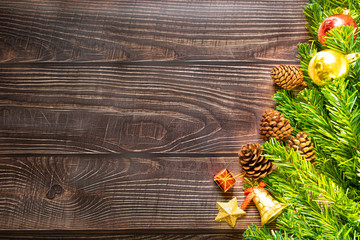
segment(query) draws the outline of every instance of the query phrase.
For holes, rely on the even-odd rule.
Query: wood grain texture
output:
[[[240,239],[243,232],[250,224],[260,225],[259,213],[252,202],[233,230],[225,223],[213,222],[217,212],[216,201],[228,201],[236,196],[240,205],[244,198],[242,181],[238,181],[230,192],[222,193],[211,177],[224,167],[236,174],[241,172],[236,154],[242,145],[251,142],[262,142],[258,133],[260,115],[274,104],[272,97],[275,89],[269,75],[271,68],[279,64],[296,64],[296,44],[307,40],[302,12],[305,0],[238,0],[226,1],[208,0],[193,1],[185,0],[149,1],[111,0],[107,1],[79,0],[25,0],[13,1],[5,0],[0,2],[0,239],[210,239]]]
[[[242,240],[242,233],[210,233],[208,231],[201,233],[195,233],[191,234],[185,233],[171,233],[165,234],[166,230],[164,230],[159,233],[155,232],[151,234],[150,231],[144,231],[147,233],[142,233],[137,230],[135,234],[122,233],[119,231],[75,231],[7,231],[1,231],[0,239],[68,239],[87,239],[114,240],[118,239],[135,240],[159,240],[163,239],[170,240]]]
[[[167,1],[94,1],[90,0],[78,1],[37,1],[24,0],[20,1],[0,1],[0,62],[90,62],[113,61],[148,61],[211,60],[220,61],[227,60],[246,61],[266,59],[271,60],[290,60],[295,59],[296,44],[307,39],[304,27],[304,20],[302,16],[303,0],[219,1],[210,0],[194,1],[175,0]]]
[[[55,156],[10,157],[2,156],[0,162],[0,224],[2,230],[123,230],[129,233],[139,230],[144,234],[148,231],[169,231],[185,233],[198,231],[203,233],[208,229],[210,233],[239,233],[248,227],[249,223],[260,224],[259,213],[252,203],[247,209],[247,214],[237,222],[234,230],[225,223],[218,223],[213,220],[217,214],[216,201],[228,201],[234,197],[238,198],[239,206],[244,199],[242,181],[238,181],[229,192],[223,193],[213,181],[213,177],[222,167],[227,167],[235,174],[241,171],[236,157],[160,157],[148,158],[124,157],[108,154],[103,156],[65,156],[61,155]],[[55,183],[63,187],[63,192],[51,200],[46,197],[48,191]]]
[[[67,153],[138,152],[237,152],[244,143],[261,141],[258,131],[261,115],[266,109],[273,106],[273,84],[269,74],[272,64],[258,63],[237,65],[206,64],[132,65],[79,65],[75,66],[61,65],[51,65],[39,66],[35,65],[7,67],[0,70],[0,153]]]

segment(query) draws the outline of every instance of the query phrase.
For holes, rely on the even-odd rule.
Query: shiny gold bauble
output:
[[[317,53],[311,60],[308,67],[308,72],[311,79],[318,85],[324,85],[331,82],[334,78],[335,79],[348,76],[349,70],[349,63],[346,56],[339,52],[332,50],[324,50]]]

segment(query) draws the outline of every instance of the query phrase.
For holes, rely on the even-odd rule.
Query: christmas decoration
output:
[[[263,188],[267,185],[263,182],[260,182],[257,186],[245,189],[245,194],[246,198],[241,207],[244,211],[252,199],[253,200],[260,214],[261,218],[261,224],[264,225],[271,222],[279,216],[288,205],[279,202],[273,198],[271,196],[266,189]]]
[[[341,14],[336,14],[326,18],[321,24],[318,30],[318,38],[321,43],[321,44],[325,45],[325,40],[324,36],[327,35],[330,30],[336,27],[338,27],[346,25],[354,27],[354,34],[358,33],[357,32],[357,25],[353,18],[352,19],[349,15]],[[354,41],[356,37],[357,36],[355,34],[354,36]]]
[[[256,180],[264,177],[272,171],[272,162],[263,156],[260,156],[264,153],[262,152],[260,144],[254,144],[250,143],[243,146],[241,148],[238,154],[239,158],[239,162],[242,168],[245,173],[245,177],[252,178]]]
[[[272,69],[270,74],[274,82],[279,86],[287,90],[292,90],[302,85],[302,86],[306,86],[306,84],[303,79],[303,74],[299,67],[291,65],[282,65],[275,67]]]
[[[291,138],[288,142],[287,144],[292,148],[299,151],[300,153],[306,160],[311,162],[312,161],[315,159],[315,152],[313,148],[313,142],[312,144],[311,139],[306,132],[300,132],[296,135],[296,139],[293,135]]]
[[[246,214],[246,212],[240,208],[239,208],[237,203],[237,199],[236,197],[226,203],[221,202],[217,202],[216,204],[219,211],[219,212],[216,218],[215,217],[215,221],[225,221],[232,227],[234,227],[236,223],[237,218],[241,217]]]
[[[269,109],[265,111],[265,112],[262,116],[261,122],[260,125],[260,133],[265,141],[267,141],[272,138],[274,138],[278,140],[279,141],[285,141],[290,135],[293,129],[292,128],[290,124],[289,120],[285,119],[285,117],[277,111],[272,109]]]
[[[215,182],[220,188],[223,192],[227,192],[235,183],[236,181],[233,175],[226,169],[222,169],[220,172],[215,175],[214,176],[214,180]]]
[[[333,50],[327,49],[329,50],[324,50],[316,54],[311,60],[308,67],[308,72],[311,79],[318,85],[324,85],[331,82],[332,80],[347,76],[349,72],[349,63],[345,55],[344,55],[339,52]]]
[[[267,158],[272,160],[277,169],[263,179],[271,193],[279,202],[291,203],[286,212],[278,216],[276,228],[271,230],[266,227],[251,226],[244,232],[244,240],[263,239],[334,239],[360,239],[360,163],[359,159],[360,137],[360,88],[359,81],[360,77],[359,62],[352,64],[359,56],[360,48],[360,42],[358,37],[353,41],[348,41],[353,35],[353,30],[351,26],[335,28],[330,32],[331,36],[326,40],[326,47],[313,43],[318,40],[319,27],[324,17],[343,12],[348,8],[356,22],[359,23],[360,9],[359,0],[335,1],[312,0],[304,8],[304,15],[307,22],[306,27],[313,39],[307,42],[298,44],[298,54],[301,68],[309,71],[304,71],[304,78],[310,86],[297,94],[292,91],[280,90],[275,93],[276,109],[287,118],[301,135],[297,135],[296,140],[292,139],[287,143],[300,150],[295,152],[287,145],[274,138],[266,138],[262,148]],[[316,153],[316,164],[304,160],[303,154],[299,154],[301,148],[305,153]],[[247,197],[246,203],[255,193],[245,189]],[[308,82],[310,78],[317,84],[324,87],[319,88]],[[311,142],[306,134],[301,132],[307,132],[311,137]],[[328,84],[335,79],[335,84]],[[308,146],[311,150],[305,150]],[[258,202],[265,202],[259,199]]]

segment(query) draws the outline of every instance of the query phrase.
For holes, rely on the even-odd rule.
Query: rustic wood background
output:
[[[211,176],[225,167],[236,174],[241,171],[237,161],[237,152],[244,143],[261,142],[258,131],[259,119],[266,108],[273,107],[272,95],[276,89],[269,75],[271,68],[280,64],[297,64],[297,43],[308,40],[302,13],[305,0],[250,0],[216,1],[212,0],[124,1],[27,0],[11,1],[5,0],[0,3],[0,238],[34,238],[173,239],[239,239],[244,230],[251,224],[261,225],[259,215],[254,205],[250,205],[246,214],[233,229],[225,223],[213,222],[217,212],[216,201],[227,201],[236,195],[240,204],[244,199],[242,183],[238,181],[232,190],[224,195],[214,183]],[[52,189],[55,184],[59,188],[56,195]]]

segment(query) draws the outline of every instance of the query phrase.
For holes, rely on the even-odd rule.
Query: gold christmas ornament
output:
[[[306,87],[306,84],[303,79],[303,73],[299,67],[292,65],[281,65],[275,67],[271,70],[270,74],[273,80],[276,84],[284,89],[288,90],[292,90],[302,85]]]
[[[324,85],[330,83],[334,79],[345,77],[348,75],[350,66],[349,64],[355,61],[359,58],[360,54],[356,53],[345,55],[339,52],[332,50],[328,49],[317,53],[311,60],[308,67],[308,72],[311,79],[318,85]]]
[[[236,223],[237,218],[241,217],[246,214],[246,212],[240,208],[239,208],[237,203],[237,199],[236,197],[226,203],[221,202],[217,202],[216,204],[219,211],[219,212],[216,218],[215,217],[215,221],[219,222],[220,221],[225,221],[232,227],[234,227]]]
[[[264,225],[271,222],[277,218],[283,211],[283,209],[287,207],[287,205],[281,203],[276,200],[267,192],[254,189],[255,195],[253,199],[254,202],[260,214],[261,218],[261,224]]]
[[[241,204],[241,208],[245,210],[251,200],[253,200],[260,214],[261,218],[261,224],[264,225],[271,222],[277,218],[283,211],[284,208],[288,207],[288,205],[279,202],[272,197],[264,187],[267,185],[263,182],[260,182],[258,186],[257,187],[247,188],[245,191],[246,198],[242,205]]]

